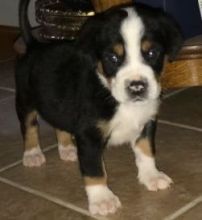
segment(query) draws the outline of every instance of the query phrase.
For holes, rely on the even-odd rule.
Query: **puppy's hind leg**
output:
[[[77,151],[76,147],[73,142],[72,139],[72,135],[70,133],[57,129],[56,130],[56,134],[58,142],[58,148],[60,159],[66,161],[73,161],[71,162],[77,161]]]
[[[39,136],[38,131],[39,133],[39,128],[37,118],[37,112],[33,109],[20,105],[16,99],[16,108],[21,127],[21,131],[23,136],[24,146],[23,165],[29,167],[38,167],[45,163],[45,157],[40,148],[39,140]]]

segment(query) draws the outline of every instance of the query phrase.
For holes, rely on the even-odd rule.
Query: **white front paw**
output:
[[[60,159],[66,161],[70,161],[72,162],[77,161],[77,150],[75,146],[71,145],[66,146],[60,145],[58,147]]]
[[[106,186],[96,185],[98,186],[90,186],[86,187],[89,203],[89,210],[92,215],[96,215],[96,214],[105,216],[106,215],[115,213],[118,208],[122,206],[121,205],[119,198],[115,195],[114,195],[112,191]]]
[[[34,148],[28,151],[25,151],[23,157],[23,165],[27,167],[38,167],[45,163],[46,161],[45,157],[40,148],[39,147],[35,147],[37,148]]]
[[[170,187],[170,186],[173,182],[171,178],[162,172],[161,172],[157,170],[154,172],[148,172],[150,171],[141,174],[141,175],[138,176],[140,183],[144,184],[149,191],[154,191],[163,190]]]

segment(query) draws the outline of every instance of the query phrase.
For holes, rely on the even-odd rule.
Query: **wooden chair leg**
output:
[[[132,3],[132,0],[91,0],[92,3],[94,7],[96,13],[97,11],[97,13],[100,12],[104,11],[113,6],[115,6],[128,3]]]
[[[162,85],[164,89],[173,88],[177,88],[194,86],[198,86],[202,85],[202,59],[188,59],[184,60],[177,60],[173,62],[166,65],[165,72],[162,76]]]

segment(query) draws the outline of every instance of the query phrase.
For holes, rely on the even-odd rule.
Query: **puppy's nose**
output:
[[[138,81],[132,80],[134,81],[130,81],[128,85],[128,93],[129,91],[130,95],[135,96],[140,96],[144,95],[147,89],[147,83],[144,81]]]

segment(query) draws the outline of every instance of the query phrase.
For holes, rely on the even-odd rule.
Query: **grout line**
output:
[[[1,173],[12,168],[17,166],[21,164],[22,162],[22,160],[18,160],[8,165],[3,167],[0,169],[0,173]],[[48,146],[41,150],[44,152],[47,152],[57,147],[57,144],[53,144],[53,145]]]
[[[0,98],[0,103],[4,102],[12,98],[15,98],[13,97],[15,96],[11,95],[5,98],[1,99]]]
[[[19,160],[15,162],[3,167],[0,169],[0,173],[12,168],[21,164],[22,162],[22,160]]]
[[[182,88],[172,92],[168,94],[163,96],[163,100],[164,100],[173,96],[184,91],[190,89],[186,87],[187,88]]]
[[[6,91],[15,93],[15,89],[10,88],[6,87],[4,87],[0,86],[0,89]]]
[[[84,209],[72,204],[73,203],[66,202],[56,197],[52,196],[48,194],[22,185],[7,179],[8,178],[0,177],[0,182],[4,183],[13,187],[31,194],[47,200],[61,206],[85,215],[89,216],[93,219],[100,220],[107,220],[107,218],[103,217],[99,217],[90,215],[90,213]],[[16,166],[17,166],[22,163],[22,160],[19,160],[11,164],[0,169],[0,173],[1,173]],[[47,152],[57,147],[57,144],[54,144],[47,147],[42,150],[43,152]]]
[[[202,196],[199,197],[195,199],[189,203],[188,203],[184,206],[176,211],[172,214],[163,219],[164,220],[173,220],[179,217],[187,212],[199,203],[202,202]]]
[[[38,190],[30,188],[31,187],[24,186],[18,183],[12,181],[6,178],[2,177],[0,177],[0,182],[4,183],[18,189],[36,196],[44,199],[50,202],[52,202],[56,204],[65,208],[67,208],[71,210],[76,211],[76,212],[92,218],[98,220],[106,220],[106,218],[101,218],[92,216],[88,211],[73,204],[68,202],[66,202],[54,196],[52,196],[44,192],[42,192]]]
[[[200,132],[202,132],[202,128],[200,128],[193,126],[183,124],[179,123],[172,122],[165,120],[163,120],[159,119],[158,121],[159,123],[168,125],[181,128],[190,130]]]
[[[44,152],[44,153],[56,148],[57,146],[57,144],[52,144],[54,145],[50,145],[46,147],[43,149],[42,148],[42,152]]]
[[[15,60],[15,56],[10,56],[10,57],[6,59],[0,60],[0,64],[3,63],[4,63]]]

